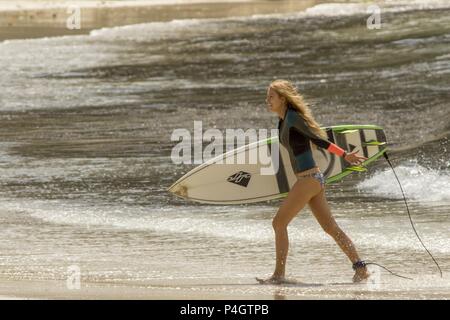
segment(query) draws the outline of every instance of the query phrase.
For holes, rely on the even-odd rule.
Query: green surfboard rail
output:
[[[368,129],[372,129],[377,130],[375,129],[383,130],[383,128],[379,126],[373,125],[339,125],[335,126],[331,126],[323,128],[324,129],[330,128],[334,131],[336,132],[349,130]]]

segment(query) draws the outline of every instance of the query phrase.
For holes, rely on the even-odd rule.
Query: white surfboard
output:
[[[239,204],[265,201],[285,197],[296,181],[296,177],[292,169],[288,152],[278,141],[278,137],[263,140],[235,149],[214,158],[198,166],[177,180],[173,185],[169,187],[168,191],[182,198],[203,203],[218,204]],[[386,137],[381,127],[370,125],[342,125],[323,128],[326,132],[329,140],[347,151],[360,150],[361,154],[368,158],[361,166],[352,166],[343,159],[325,150],[312,145],[313,158],[326,178],[326,184],[338,181],[352,172],[366,170],[366,166],[380,157],[386,150]],[[233,161],[242,157],[248,160],[252,152],[269,155],[273,157],[271,144],[277,144],[279,152],[278,169],[271,174],[261,174],[261,168],[268,169],[268,164],[262,163],[258,157],[257,161],[250,161],[239,164]]]

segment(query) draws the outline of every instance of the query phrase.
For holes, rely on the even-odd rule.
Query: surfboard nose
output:
[[[184,198],[188,197],[188,190],[186,186],[185,185],[177,184],[178,185],[171,186],[168,190],[168,191],[173,193],[174,194]]]

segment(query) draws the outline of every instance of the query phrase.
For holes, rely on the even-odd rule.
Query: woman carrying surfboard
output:
[[[348,162],[356,166],[368,158],[357,154],[358,150],[349,153],[326,139],[326,135],[315,120],[309,107],[291,82],[284,80],[275,80],[268,88],[266,101],[270,112],[276,113],[279,118],[279,142],[287,148],[297,180],[282,203],[272,223],[275,232],[276,262],[275,271],[269,279],[256,279],[261,283],[284,283],[285,279],[285,272],[289,243],[287,227],[290,222],[307,203],[315,217],[325,232],[331,236],[351,261],[355,272],[353,282],[359,282],[369,277],[366,265],[360,258],[353,243],[337,224],[328,205],[325,195],[325,178],[313,159],[310,142],[323,149],[342,157]]]

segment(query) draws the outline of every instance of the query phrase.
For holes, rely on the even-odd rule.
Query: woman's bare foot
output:
[[[285,281],[286,281],[284,277],[280,276],[271,275],[273,276],[269,277],[271,278],[263,279],[256,277],[256,280],[261,284],[281,284]]]
[[[355,274],[353,277],[353,281],[354,283],[358,283],[369,278],[370,274],[368,271],[366,266],[362,267],[360,267],[356,269]]]

